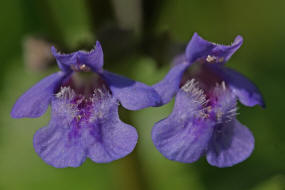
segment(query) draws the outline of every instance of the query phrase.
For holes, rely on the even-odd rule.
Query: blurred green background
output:
[[[284,84],[285,58],[285,0],[279,0],[164,0],[97,0],[2,0],[0,5],[0,54],[1,58],[0,83],[0,190],[29,190],[33,189],[50,190],[71,190],[116,189],[123,190],[146,189],[221,190],[285,190],[285,121],[284,112],[285,104],[283,100],[285,92]],[[107,164],[97,164],[88,160],[79,168],[56,169],[44,163],[34,151],[32,141],[35,131],[49,123],[50,111],[39,119],[11,119],[9,113],[16,99],[31,86],[45,76],[57,70],[54,60],[50,57],[49,48],[52,44],[65,53],[81,48],[89,50],[98,39],[102,44],[105,56],[105,68],[148,84],[153,84],[163,78],[169,69],[171,60],[184,46],[190,39],[194,32],[198,32],[204,38],[217,43],[230,44],[237,34],[244,36],[244,44],[227,65],[241,72],[257,84],[264,96],[267,106],[266,110],[259,107],[247,108],[240,105],[238,119],[250,128],[256,138],[256,147],[251,157],[244,162],[233,167],[221,169],[210,166],[203,158],[192,164],[175,163],[166,159],[153,147],[150,135],[153,124],[168,115],[171,111],[174,102],[159,108],[149,108],[135,112],[119,109],[122,120],[135,126],[139,133],[139,142],[134,152],[123,159]]]

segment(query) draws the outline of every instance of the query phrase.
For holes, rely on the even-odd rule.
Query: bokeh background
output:
[[[0,190],[29,190],[33,189],[50,190],[78,190],[106,190],[117,189],[121,190],[148,189],[155,190],[159,189],[168,190],[178,189],[191,190],[285,190],[285,105],[284,101],[285,63],[285,0],[164,0],[40,0],[0,0],[0,59]],[[165,159],[153,146],[150,135],[153,124],[170,114],[174,102],[159,108],[149,108],[135,112],[119,109],[122,120],[136,127],[140,138],[135,151],[123,159],[107,164],[97,164],[88,160],[79,168],[56,169],[44,163],[34,151],[32,141],[35,131],[49,123],[50,109],[43,117],[36,119],[11,119],[9,113],[16,99],[31,86],[45,76],[57,70],[55,62],[49,53],[50,45],[54,45],[63,52],[92,48],[96,40],[100,40],[105,54],[105,68],[151,85],[159,81],[168,71],[172,58],[184,48],[194,32],[198,32],[204,39],[229,45],[237,34],[244,36],[244,44],[227,65],[241,72],[257,84],[264,96],[267,107],[263,109],[259,107],[249,108],[240,105],[238,119],[250,128],[256,138],[256,147],[251,157],[244,162],[233,167],[221,169],[210,166],[204,158],[193,164],[176,163]]]

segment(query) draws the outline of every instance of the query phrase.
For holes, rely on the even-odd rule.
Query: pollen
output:
[[[218,57],[210,55],[208,55],[206,59],[207,62],[210,63],[220,63],[224,62],[224,57]]]
[[[86,72],[90,71],[90,68],[84,64],[83,64],[79,66],[80,71],[82,71]]]
[[[77,115],[76,118],[77,122],[79,122],[82,117],[81,115]]]
[[[91,70],[90,67],[89,68],[86,64],[82,64],[78,63],[77,64],[71,65],[71,69],[76,72],[89,72]]]
[[[208,63],[212,63],[216,62],[217,58],[218,57],[214,56],[208,55],[206,59],[206,60]]]
[[[220,57],[218,60],[219,64],[220,63],[224,62],[224,57]]]

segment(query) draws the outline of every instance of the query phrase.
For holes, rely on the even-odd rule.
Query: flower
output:
[[[152,138],[155,146],[165,157],[171,160],[187,163],[191,163],[197,161],[201,156],[205,155],[209,164],[219,167],[228,167],[241,162],[250,156],[254,148],[254,137],[247,127],[243,126],[236,118],[237,112],[237,100],[247,106],[253,106],[258,104],[264,107],[264,103],[261,95],[258,89],[247,79],[239,73],[224,66],[233,54],[242,44],[243,40],[241,36],[237,36],[233,44],[228,46],[215,44],[202,39],[196,32],[187,46],[185,54],[178,56],[174,62],[174,66],[162,81],[153,86],[161,96],[163,104],[168,103],[176,93],[175,104],[172,113],[166,118],[156,123],[153,128],[152,133]]]
[[[131,110],[136,110],[155,105],[160,102],[160,98],[156,91],[151,87],[139,82],[131,80],[122,76],[103,70],[103,52],[100,44],[98,41],[95,48],[89,52],[79,51],[69,54],[59,54],[53,46],[51,50],[56,60],[61,71],[53,74],[45,78],[31,88],[18,99],[13,108],[11,114],[12,118],[35,117],[39,117],[46,112],[49,104],[51,103],[52,113],[49,125],[38,130],[34,136],[34,147],[39,156],[47,163],[57,168],[70,167],[77,167],[82,164],[87,157],[98,163],[106,163],[123,157],[132,152],[137,142],[138,135],[135,128],[129,125],[124,123],[119,119],[118,110],[119,103],[124,107]]]

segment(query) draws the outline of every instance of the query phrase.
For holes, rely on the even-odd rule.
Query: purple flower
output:
[[[33,117],[38,117],[45,113],[51,102],[52,113],[49,125],[38,130],[34,136],[34,147],[39,156],[47,163],[57,168],[68,167],[77,167],[82,164],[87,157],[98,163],[103,163],[112,161],[123,157],[132,152],[137,142],[138,135],[135,128],[122,122],[119,118],[118,113],[119,102],[124,107],[131,110],[136,110],[155,105],[160,101],[160,97],[154,89],[144,84],[103,70],[103,52],[100,43],[97,41],[95,49],[89,52],[79,51],[69,54],[59,54],[53,46],[52,52],[56,59],[61,71],[53,74],[45,78],[31,88],[18,99],[13,108],[11,114],[13,118]]]
[[[241,45],[243,41],[242,37],[238,36],[231,46],[220,45],[206,41],[195,33],[188,45],[185,54],[176,58],[174,66],[162,81],[154,86],[157,92],[161,95],[163,104],[168,103],[176,93],[176,98],[174,108],[171,114],[166,118],[156,123],[152,131],[152,138],[155,146],[165,157],[171,160],[187,163],[191,163],[197,161],[201,156],[205,155],[209,164],[219,167],[228,167],[241,162],[250,156],[254,148],[254,137],[247,127],[243,126],[236,118],[237,112],[237,100],[247,106],[253,106],[258,104],[264,107],[264,103],[261,95],[257,88],[246,78],[239,73],[231,69],[224,67],[224,65]],[[191,65],[191,69],[187,68]]]

